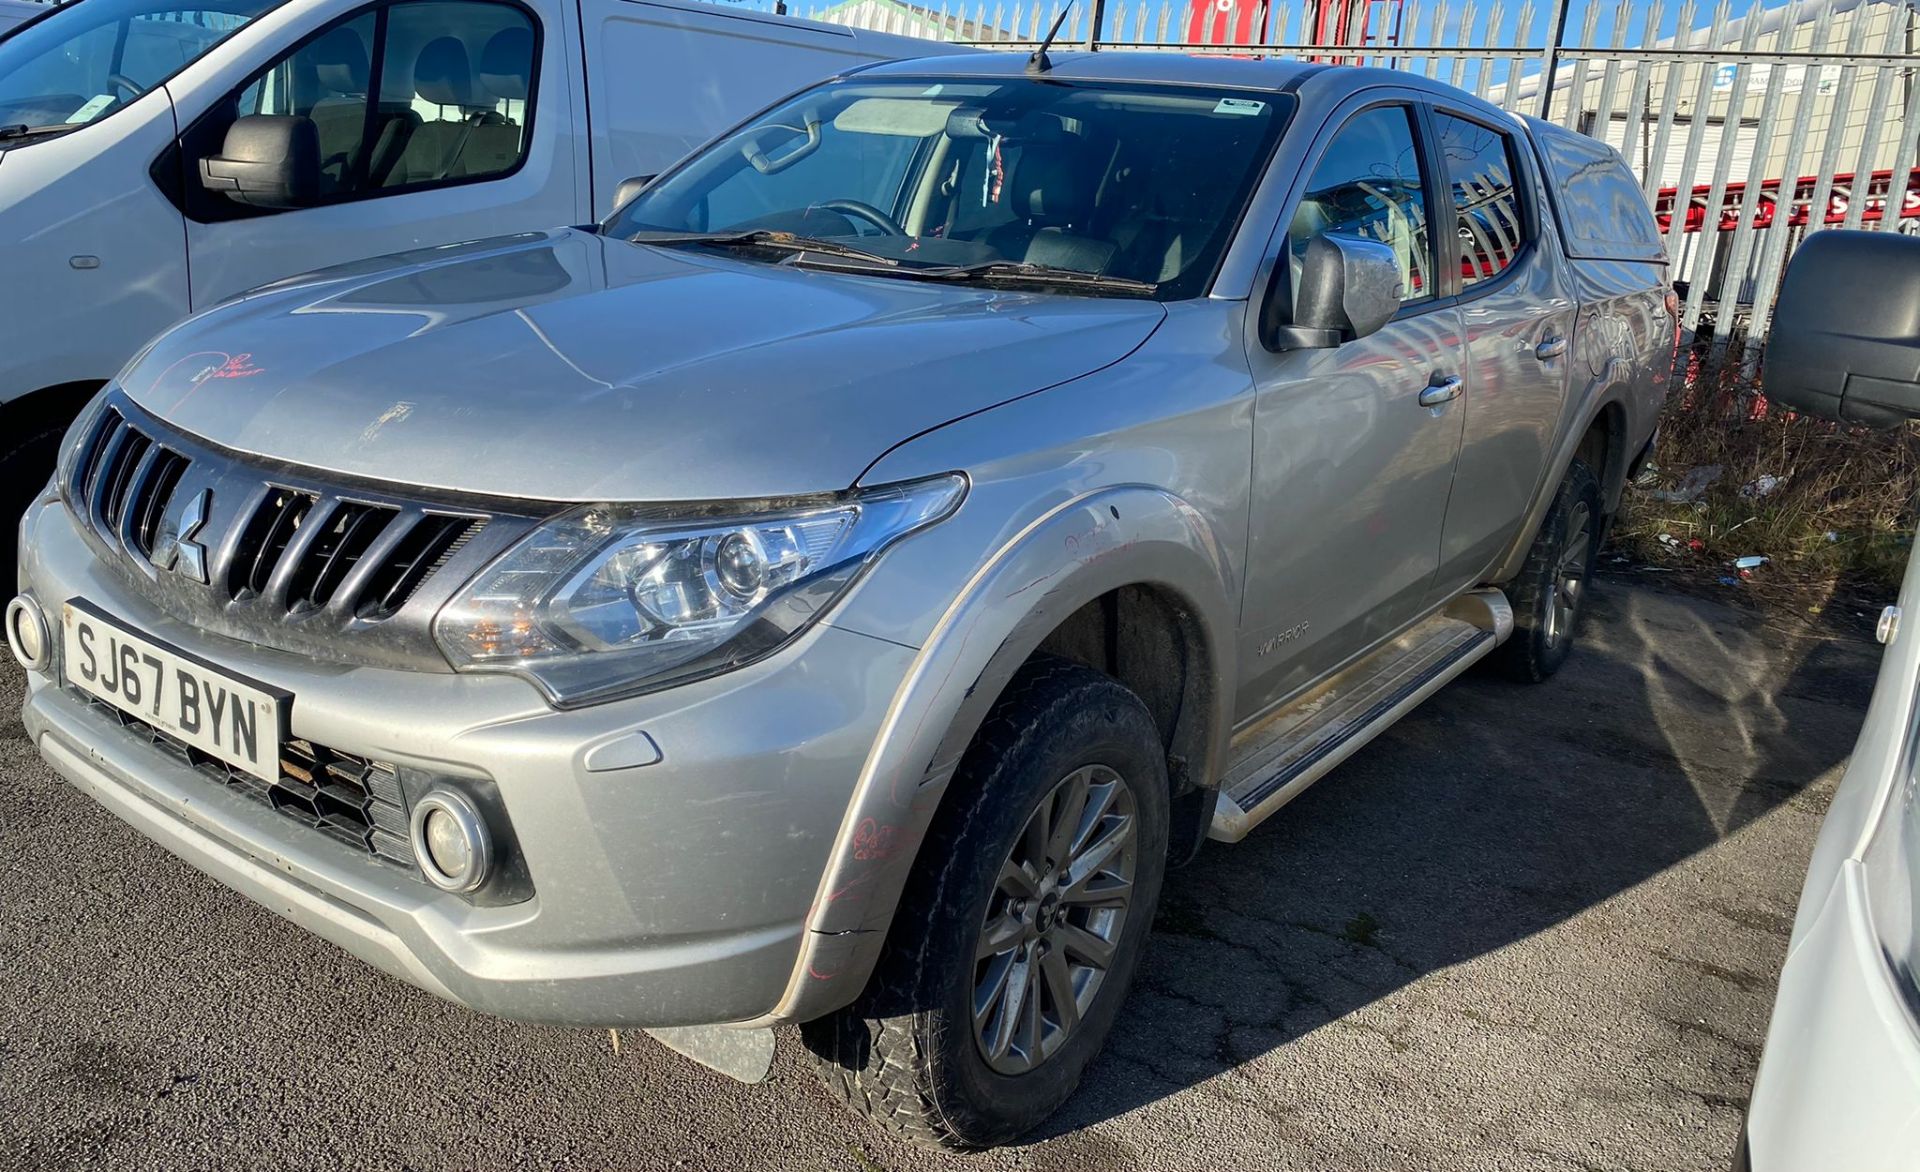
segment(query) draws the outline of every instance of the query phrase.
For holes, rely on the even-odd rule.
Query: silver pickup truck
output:
[[[111,811],[215,878],[404,980],[485,1012],[539,1022],[638,1028],[737,1076],[764,1074],[778,1023],[798,1023],[827,1083],[855,1108],[911,1139],[965,1148],[1010,1140],[1061,1105],[1105,1040],[1145,948],[1165,871],[1212,840],[1235,841],[1476,660],[1540,681],[1566,660],[1598,547],[1661,405],[1677,339],[1660,242],[1642,193],[1610,148],[1406,74],[1294,62],[1041,52],[885,64],[836,79],[771,108],[654,179],[604,225],[440,247],[282,282],[190,320],[157,339],[74,424],[53,482],[23,520],[21,576],[5,627],[30,680],[23,719],[46,760]]]

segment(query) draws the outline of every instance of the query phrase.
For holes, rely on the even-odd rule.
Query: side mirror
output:
[[[239,117],[227,131],[220,155],[199,160],[202,185],[239,203],[261,208],[286,209],[309,206],[319,201],[321,163],[316,126],[310,119],[298,116],[254,115]]]
[[[1762,373],[1762,389],[1768,398],[1812,415],[1882,428],[1920,416],[1920,238],[1883,231],[1826,230],[1809,235],[1790,262],[1774,311]]]
[[[1402,273],[1393,249],[1384,243],[1325,233],[1311,239],[1302,260],[1290,315],[1286,303],[1286,256],[1280,258],[1262,315],[1263,343],[1271,350],[1331,348],[1380,330],[1400,310]]]
[[[657,176],[652,174],[630,177],[622,180],[616,189],[613,206],[614,212],[623,208],[646,189]]]

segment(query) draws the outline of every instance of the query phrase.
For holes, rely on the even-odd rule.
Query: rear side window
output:
[[[1529,119],[1548,170],[1551,194],[1568,254],[1577,258],[1665,261],[1665,253],[1655,222],[1641,189],[1618,152],[1599,140]]]
[[[1517,145],[1511,135],[1478,123],[1436,112],[1440,146],[1455,217],[1454,229],[1460,242],[1462,287],[1469,287],[1500,275],[1530,240],[1518,181]]]

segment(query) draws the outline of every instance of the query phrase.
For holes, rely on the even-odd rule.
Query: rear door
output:
[[[187,129],[179,156],[194,309],[198,310],[258,285],[297,273],[398,251],[577,222],[584,218],[584,200],[575,171],[572,104],[559,5],[543,0],[537,8],[514,0],[397,0],[359,8],[328,23],[253,72]],[[321,142],[322,194],[317,205],[276,211],[247,207],[200,186],[198,159],[220,153],[227,128],[242,114],[310,118]]]
[[[1277,262],[1295,266],[1314,235],[1343,233],[1389,244],[1402,264],[1402,310],[1383,330],[1334,348],[1267,352],[1250,329],[1249,360],[1256,386],[1250,555],[1242,626],[1239,718],[1248,718],[1417,619],[1432,584],[1461,429],[1460,400],[1423,407],[1421,393],[1459,374],[1456,310],[1440,294],[1439,204],[1419,108],[1411,96],[1404,100],[1355,99],[1330,119],[1311,152],[1307,179],[1293,199],[1275,247]]]
[[[1569,391],[1576,306],[1564,257],[1554,241],[1534,158],[1517,127],[1500,115],[1437,103],[1429,112],[1443,179],[1445,230],[1440,234],[1451,252],[1442,280],[1457,297],[1463,357],[1463,442],[1446,517],[1434,598],[1477,583],[1511,543],[1540,482]]]

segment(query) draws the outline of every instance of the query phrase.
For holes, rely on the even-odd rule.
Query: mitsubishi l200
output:
[[[1660,239],[1641,191],[1611,148],[1407,74],[1292,62],[1068,53],[984,54],[873,66],[801,92],[683,160],[601,224],[411,253],[276,284],[168,330],[99,396],[65,438],[56,477],[26,515],[8,638],[30,675],[23,719],[40,753],[75,786],[206,873],[406,981],[491,1015],[580,1026],[637,1027],[736,1075],[764,1074],[776,1023],[798,1023],[827,1083],[855,1109],[913,1140],[967,1148],[1011,1140],[1061,1105],[1105,1040],[1141,958],[1167,867],[1248,831],[1476,660],[1540,681],[1568,657],[1600,542],[1654,430],[1677,340]]]

